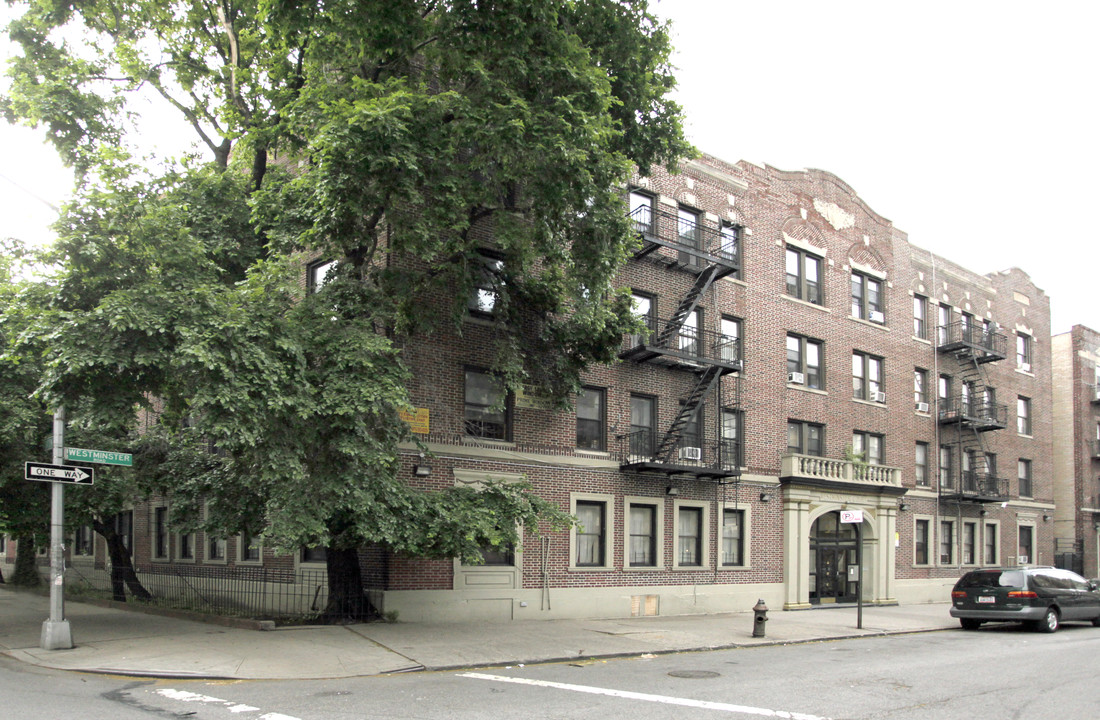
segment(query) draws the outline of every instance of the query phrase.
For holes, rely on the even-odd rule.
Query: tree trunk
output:
[[[33,537],[29,536],[17,537],[17,549],[15,569],[11,578],[11,584],[24,587],[38,587],[43,583],[37,567]]]
[[[112,599],[121,602],[126,602],[125,588],[128,587],[132,595],[138,599],[147,600],[152,599],[152,595],[142,585],[134,570],[130,554],[123,543],[122,537],[114,529],[112,524],[102,522],[94,519],[93,524],[94,530],[106,540],[111,568],[111,583]]]
[[[327,622],[342,622],[363,621],[377,616],[363,589],[362,577],[357,549],[326,547],[326,562],[328,581],[328,601],[322,617]]]

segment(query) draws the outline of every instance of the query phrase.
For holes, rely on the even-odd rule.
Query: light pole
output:
[[[40,647],[45,650],[68,649],[73,647],[70,626],[64,615],[64,483],[55,481],[51,485],[50,594],[50,616],[42,625]],[[53,423],[53,439],[52,460],[55,465],[63,464],[64,452],[65,411],[63,405],[55,411]]]

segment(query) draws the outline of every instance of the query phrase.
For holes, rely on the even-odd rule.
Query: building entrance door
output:
[[[856,531],[852,524],[839,523],[839,512],[834,511],[820,517],[813,524],[810,535],[810,568],[809,599],[812,604],[847,602],[856,602],[857,583],[848,579],[848,568],[856,566],[857,548]]]

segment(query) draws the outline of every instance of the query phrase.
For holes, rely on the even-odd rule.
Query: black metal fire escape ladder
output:
[[[689,394],[683,401],[679,413],[655,449],[654,456],[665,462],[672,462],[672,455],[682,437],[683,430],[704,400],[720,380],[724,370],[719,366],[711,365],[698,374],[696,382]]]
[[[959,352],[957,356],[959,363],[959,376],[969,389],[967,414],[984,418],[987,412],[995,411],[993,407],[986,407],[987,380],[975,353],[971,352]],[[987,448],[984,438],[984,434],[974,423],[960,423],[957,434],[960,451],[959,465],[961,473],[962,461],[962,453],[968,453],[970,457],[970,471],[976,479],[990,477]]]
[[[680,331],[686,319],[697,307],[700,299],[716,278],[720,268],[716,265],[711,265],[698,275],[695,282],[667,323],[657,336],[654,344],[660,347],[666,347]]]

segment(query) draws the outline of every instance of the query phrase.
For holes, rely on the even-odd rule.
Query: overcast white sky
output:
[[[1076,323],[1100,330],[1096,269],[1100,264],[1100,231],[1092,216],[1100,195],[1100,45],[1095,36],[1100,24],[1100,2],[935,0],[917,2],[797,0],[663,0],[655,9],[673,22],[680,101],[687,115],[689,139],[701,150],[729,161],[747,160],[787,170],[817,168],[832,172],[851,185],[870,207],[909,234],[910,241],[982,274],[1017,266],[1051,297],[1053,333],[1065,332]]]
[[[1100,25],[1100,3],[1081,0],[1034,2],[967,0],[917,2],[796,0],[662,0],[654,9],[674,21],[675,58],[689,137],[698,148],[729,161],[744,159],[789,170],[813,167],[830,171],[851,185],[872,208],[909,234],[910,241],[981,273],[1019,266],[1051,297],[1054,333],[1079,323],[1100,330],[1096,269],[1100,262],[1100,233],[1091,213],[1100,197],[1100,94],[1100,44],[1093,38]],[[0,124],[0,235],[44,239],[54,215],[46,203],[58,204],[69,191],[69,177],[35,132]],[[0,19],[6,25],[9,9],[1,4]]]

